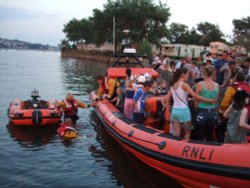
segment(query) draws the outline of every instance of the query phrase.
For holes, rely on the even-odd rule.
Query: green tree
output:
[[[247,18],[238,19],[234,19],[233,22],[234,27],[233,32],[233,40],[235,45],[242,46],[246,49],[246,55],[249,51],[250,53],[250,17],[245,17]]]
[[[75,19],[70,20],[66,25],[65,23],[63,31],[66,35],[66,38],[70,41],[74,43],[74,45],[81,41],[83,41],[87,43],[92,42],[93,39],[92,26],[90,21],[86,19],[78,20],[74,18]]]
[[[218,25],[213,24],[206,22],[201,23],[197,24],[197,29],[201,34],[201,44],[205,46],[209,46],[209,43],[213,41],[218,41],[225,42],[225,39],[223,39],[224,34],[223,34]]]
[[[138,44],[137,53],[142,54],[147,54],[148,56],[152,56],[152,46],[147,42],[141,42]]]
[[[85,43],[92,43],[94,36],[92,30],[93,30],[92,23],[90,19],[82,19],[81,21],[80,19],[80,23],[81,27],[80,25],[81,29],[80,27],[81,31],[81,38],[85,40]]]
[[[170,43],[178,43],[187,44],[188,42],[188,35],[189,33],[188,26],[184,25],[185,24],[176,23],[172,23],[169,28],[168,35],[168,36]]]
[[[116,21],[116,42],[119,42],[123,39],[127,37],[123,30],[127,29],[130,30],[129,37],[133,42],[137,44],[141,41],[146,41],[155,44],[159,44],[160,38],[166,36],[167,29],[166,24],[170,15],[169,10],[166,5],[161,3],[155,4],[153,0],[115,0],[117,1],[108,0],[104,7],[103,11],[96,9],[92,12],[94,13],[91,21],[93,25],[94,33],[94,40],[96,44],[101,44],[106,41],[112,39],[113,17],[115,17]]]
[[[59,48],[63,50],[64,49],[69,49],[70,47],[69,41],[65,39],[64,38],[61,42],[61,45],[60,43]]]
[[[197,33],[196,29],[194,27],[190,30],[192,31],[189,31],[188,38],[188,44],[201,45],[201,35]]]

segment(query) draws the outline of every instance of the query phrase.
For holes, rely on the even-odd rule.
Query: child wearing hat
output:
[[[226,118],[230,118],[228,119],[227,128],[227,132],[224,141],[226,143],[246,143],[246,131],[250,129],[250,125],[247,124],[248,120],[248,112],[246,107],[245,109],[246,104],[248,104],[249,96],[247,92],[243,90],[241,90],[236,92],[233,98],[234,101],[224,113],[223,116]]]

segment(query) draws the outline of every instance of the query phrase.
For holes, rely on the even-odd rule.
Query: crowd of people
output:
[[[239,117],[247,119],[246,123],[249,123],[248,118],[250,115],[250,107],[248,103],[250,91],[249,81],[250,73],[250,58],[247,58],[242,61],[238,58],[226,51],[223,52],[217,54],[208,52],[197,62],[192,62],[192,58],[183,58],[176,63],[171,61],[167,57],[163,58],[163,61],[159,61],[157,57],[155,59],[155,66],[164,67],[160,72],[163,70],[166,72],[172,72],[175,78],[179,76],[179,80],[173,79],[174,81],[167,96],[167,100],[172,94],[174,102],[171,112],[171,121],[174,129],[173,134],[179,137],[179,124],[189,124],[189,121],[183,122],[181,118],[176,122],[174,118],[176,114],[176,109],[180,108],[184,109],[183,104],[188,104],[184,99],[188,98],[181,93],[187,93],[192,95],[195,103],[193,108],[188,105],[186,105],[186,109],[191,109],[193,117],[191,117],[193,127],[192,128],[191,139],[211,141],[215,140],[214,133],[216,136],[216,140],[220,142],[228,142],[239,143],[246,142],[246,133],[249,129],[248,124],[243,124],[243,121],[236,121],[236,119],[233,115],[235,112],[232,107],[235,107],[237,103],[244,104],[239,110]],[[210,103],[200,100],[189,92],[189,89],[178,88],[178,81],[182,83],[184,81],[191,87],[195,93],[202,97],[209,99],[213,99],[214,103]],[[188,132],[190,127],[181,126]],[[243,112],[248,112],[246,118]],[[234,129],[231,124],[234,119]],[[234,138],[228,139],[228,138],[230,134]],[[228,109],[232,109],[229,114]],[[184,137],[188,137],[186,133]],[[178,89],[179,93],[175,91]],[[178,97],[182,95],[182,98]],[[189,117],[187,114],[185,117]]]
[[[149,94],[159,95],[163,95],[162,106],[162,114],[165,113],[165,122],[170,122],[170,129],[169,133],[175,136],[190,139],[205,141],[214,141],[230,143],[242,143],[246,142],[246,135],[250,127],[248,119],[248,114],[250,115],[249,101],[250,87],[248,83],[250,75],[250,58],[246,58],[243,62],[236,58],[231,54],[226,51],[222,53],[212,53],[208,52],[202,56],[200,60],[194,61],[189,57],[183,58],[177,61],[172,60],[168,57],[154,57],[153,68],[160,74],[159,78],[154,79],[147,73],[135,76],[131,75],[131,71],[127,70],[127,76],[125,84],[119,80],[111,79],[101,76],[96,78],[99,87],[97,95],[102,99],[108,99],[127,117],[139,124],[143,124],[148,114],[145,110],[145,102]]]
[[[189,57],[183,58],[177,61],[172,60],[168,57],[164,56],[160,58],[155,55],[152,67],[159,73],[159,79],[152,78],[148,72],[141,75],[131,75],[131,71],[128,67],[126,71],[127,79],[111,79],[104,76],[99,76],[95,78],[99,86],[97,94],[100,100],[105,99],[110,100],[125,116],[139,124],[145,124],[148,114],[145,108],[145,103],[148,96],[162,96],[161,101],[161,109],[158,109],[160,114],[165,114],[161,118],[161,122],[169,125],[168,132],[174,136],[203,141],[215,141],[229,143],[243,143],[247,142],[246,135],[250,128],[249,122],[250,112],[249,97],[250,91],[250,87],[248,82],[250,77],[250,57],[241,62],[231,54],[226,51],[216,54],[208,52],[202,56],[200,60],[194,61]],[[70,118],[74,123],[79,119],[78,114],[78,108],[86,108],[92,106],[81,102],[75,99],[73,94],[69,93],[64,100],[57,104],[64,112],[64,118]],[[163,126],[159,126],[161,130]]]

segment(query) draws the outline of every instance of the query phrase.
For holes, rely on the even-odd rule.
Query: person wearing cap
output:
[[[97,94],[98,97],[107,98],[105,99],[111,100],[117,96],[117,95],[116,91],[119,86],[120,86],[119,82],[113,79],[108,78],[103,76],[98,76],[97,75],[96,80],[99,85],[98,91]]]
[[[146,80],[146,79],[144,75],[141,75],[137,77],[135,82],[133,82],[133,86],[135,90],[135,91],[141,88],[143,88],[143,84]]]
[[[206,52],[203,56],[203,62],[206,62],[209,58],[211,61],[212,53],[210,52]],[[212,62],[213,64],[213,61]]]
[[[65,99],[58,103],[57,106],[63,110],[64,114],[64,119],[69,118],[71,118],[74,124],[79,119],[78,112],[78,108],[87,108],[91,106],[90,104],[86,104],[76,99],[75,98],[73,94],[69,92],[66,96]]]
[[[213,59],[211,58],[208,59],[204,62],[208,65],[213,65]]]
[[[236,92],[233,98],[233,102],[234,101],[224,113],[223,116],[230,119],[228,119],[226,137],[225,135],[224,143],[246,143],[246,131],[250,129],[250,125],[247,123],[248,119],[248,112],[247,108],[245,108],[246,105],[249,101],[249,95],[246,91],[242,90]]]
[[[149,81],[145,81],[143,84],[143,87],[137,90],[134,95],[133,100],[134,98],[134,110],[133,119],[136,123],[141,124],[143,124],[144,120],[145,108],[145,104],[146,98],[151,86],[151,83]]]
[[[146,71],[146,74],[145,72],[143,76],[145,77],[145,81],[149,81],[150,80],[152,76],[148,73]]]

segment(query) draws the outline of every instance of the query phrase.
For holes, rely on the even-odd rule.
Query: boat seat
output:
[[[124,116],[120,111],[115,111],[117,112],[112,112],[113,115],[119,118],[121,117],[125,117]]]
[[[127,124],[130,125],[135,124],[135,122],[128,118],[124,116],[122,117],[120,117],[118,118]]]
[[[180,141],[184,139],[184,138],[171,135],[171,134],[162,133],[157,135],[160,137],[167,138]]]
[[[149,127],[144,126],[146,125],[139,124],[135,124],[137,125],[133,125],[133,127],[146,132],[152,134],[154,134],[158,132],[158,131]]]
[[[48,102],[43,100],[39,100],[37,104],[38,104],[38,107],[34,107],[34,102],[31,100],[27,100],[29,101],[24,101],[24,109],[47,109],[48,107]]]

